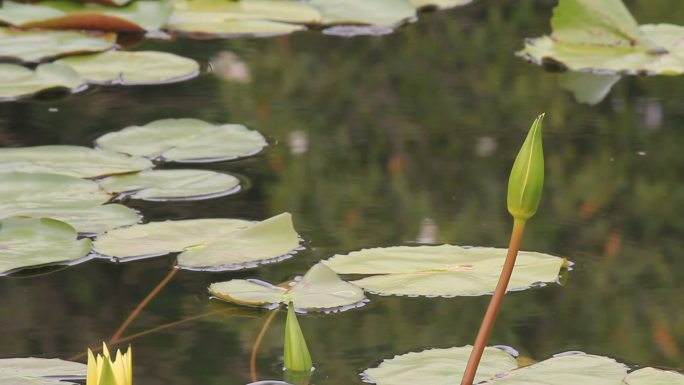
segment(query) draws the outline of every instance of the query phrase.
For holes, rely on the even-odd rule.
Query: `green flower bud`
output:
[[[313,366],[311,357],[301,329],[296,316],[292,302],[288,303],[288,313],[286,319],[284,349],[284,365],[286,370],[296,372],[310,372]]]
[[[508,210],[514,219],[523,221],[533,216],[537,211],[541,198],[544,176],[544,161],[542,143],[542,122],[545,114],[541,114],[533,123],[523,144],[516,158],[510,174],[507,199]]]

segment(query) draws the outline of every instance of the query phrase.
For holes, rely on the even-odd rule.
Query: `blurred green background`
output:
[[[242,272],[210,273],[181,271],[129,328],[126,335],[216,310],[227,310],[133,339],[136,384],[185,384],[224,385],[248,383],[250,349],[267,312],[259,309],[239,309],[209,300],[205,288],[212,282],[236,278],[257,278],[277,283],[292,278],[322,258],[360,248],[422,242],[505,247],[512,224],[504,203],[509,168],[533,118],[545,111],[546,183],[540,210],[528,225],[522,248],[566,257],[576,263],[560,284],[508,295],[490,342],[512,346],[537,361],[570,349],[611,356],[629,364],[684,369],[684,77],[623,77],[604,101],[594,107],[579,104],[557,84],[557,76],[514,56],[525,38],[548,33],[553,0],[479,0],[465,7],[427,15],[387,36],[342,38],[313,31],[269,39],[146,41],[133,49],[157,49],[191,57],[215,69],[187,82],[162,86],[97,88],[58,100],[27,101],[0,104],[0,145],[76,144],[89,146],[100,134],[164,117],[194,117],[210,121],[243,123],[269,136],[274,144],[262,154],[246,160],[200,166],[240,174],[249,180],[249,189],[239,195],[192,203],[131,203],[149,220],[212,217],[262,219],[284,211],[291,212],[307,249],[286,262]],[[41,276],[0,279],[0,357],[31,356],[69,358],[109,338],[142,298],[169,272],[173,257],[117,265],[98,260]],[[340,314],[300,316],[317,369],[313,384],[361,384],[357,373],[385,358],[411,350],[471,344],[489,298],[422,299],[372,296],[369,305]],[[666,22],[684,24],[684,9],[678,0],[634,0],[625,2],[640,23]],[[283,312],[266,335],[258,359],[259,379],[281,379]]]

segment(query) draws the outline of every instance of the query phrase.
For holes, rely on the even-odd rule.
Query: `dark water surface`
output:
[[[567,257],[576,265],[560,284],[508,295],[490,342],[514,346],[522,354],[540,360],[560,351],[577,350],[614,357],[629,364],[682,368],[684,362],[684,77],[624,78],[598,106],[581,105],[557,85],[556,76],[513,56],[525,37],[546,33],[553,1],[479,1],[464,8],[424,16],[390,36],[343,38],[308,32],[280,38],[209,41],[148,41],[135,48],[176,52],[206,64],[221,51],[232,51],[248,64],[252,80],[244,85],[207,72],[195,79],[173,85],[97,88],[56,101],[31,101],[0,104],[0,146],[73,144],[90,146],[100,134],[165,117],[193,117],[210,121],[242,123],[269,136],[276,143],[258,156],[245,160],[199,166],[238,173],[249,179],[249,189],[237,195],[194,203],[131,203],[149,220],[213,217],[263,219],[288,210],[292,215],[307,249],[288,261],[241,272],[215,273],[180,271],[123,334],[131,335],[180,320],[186,322],[132,339],[136,385],[249,384],[249,358],[253,343],[268,312],[209,301],[206,289],[209,283],[236,278],[257,278],[277,283],[295,277],[322,258],[360,248],[427,241],[505,247],[511,224],[505,205],[507,177],[516,152],[534,117],[545,110],[546,183],[541,208],[528,226],[522,248]],[[123,264],[95,260],[61,271],[34,277],[0,279],[0,357],[31,356],[70,358],[112,336],[124,319],[172,268],[173,256]],[[471,344],[489,297],[444,299],[370,296],[370,304],[341,314],[300,316],[317,369],[313,384],[360,384],[358,372],[382,359],[411,350]],[[266,335],[258,357],[258,378],[280,380],[284,313],[277,317]],[[640,23],[663,21],[684,24],[684,11],[677,0],[627,2]]]

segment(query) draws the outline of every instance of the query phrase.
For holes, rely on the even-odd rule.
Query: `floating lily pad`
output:
[[[302,25],[294,24],[268,20],[234,19],[229,15],[218,13],[186,11],[176,11],[167,24],[167,29],[173,33],[203,37],[241,37],[245,36],[266,37],[282,35],[307,29]],[[234,3],[242,3],[243,1],[231,2]]]
[[[257,223],[251,224],[246,228],[232,232],[212,242],[190,247],[178,256],[178,267],[195,270],[233,270],[254,267],[258,264],[274,262],[291,257],[300,246],[300,239],[293,226],[292,218],[289,213],[284,213]]]
[[[392,26],[400,24],[416,17],[415,8],[409,0],[376,0],[372,1],[364,0],[310,0],[309,4],[318,10],[322,16],[321,22],[324,24],[359,24]]]
[[[563,69],[604,74],[652,74],[675,75],[684,73],[684,46],[680,43],[684,37],[684,27],[669,24],[647,25],[639,26],[620,0],[587,1],[583,0],[561,0],[554,10],[551,35],[527,40],[524,49],[517,54],[535,63]]]
[[[35,378],[46,377],[79,378],[85,378],[86,372],[86,365],[81,363],[56,359],[30,358],[8,358],[0,359],[0,378],[3,379],[9,377],[31,377]]]
[[[331,270],[323,264],[317,263],[300,280],[295,282],[293,286],[288,289],[261,281],[251,279],[243,280],[233,280],[211,284],[208,291],[218,298],[235,303],[255,306],[276,304],[293,302],[295,307],[302,310],[321,310],[338,309],[360,303],[365,298],[362,290],[356,286],[342,280]]]
[[[150,51],[138,51],[134,52],[120,51],[109,51],[99,54],[65,58],[57,61],[57,63],[67,65],[71,67],[90,83],[99,84],[138,85],[173,83],[189,79],[199,74],[199,64],[194,60],[169,53]]]
[[[353,281],[353,283],[371,292],[390,295],[459,296],[483,295],[493,292],[500,275],[506,254],[506,249],[475,247],[463,247],[450,245],[438,246],[404,246],[366,249],[343,255],[336,255],[323,262],[339,274],[372,274],[372,276]],[[532,252],[520,252],[516,261],[516,265],[508,287],[508,291],[523,290],[539,283],[556,281],[560,270],[566,262],[563,258]]]
[[[98,52],[113,48],[116,43],[116,35],[111,33],[107,34],[89,34],[73,31],[23,31],[0,27],[0,58],[14,59],[26,62],[38,62],[48,59],[67,55]]]
[[[471,346],[464,346],[441,349],[431,349],[420,352],[413,352],[396,356],[391,359],[384,360],[378,367],[365,370],[362,375],[366,381],[381,385],[434,385],[457,384],[461,379],[472,348]],[[481,360],[474,383],[478,383],[493,377],[497,374],[517,368],[516,358],[498,348],[486,347]]]
[[[152,163],[147,159],[104,150],[100,151],[85,147],[64,145],[40,146],[16,148],[0,148],[0,172],[16,172],[49,173],[86,178],[133,172],[142,170],[152,167]]]
[[[76,240],[77,234],[76,229],[65,223],[54,219],[38,218],[11,217],[0,220],[0,275],[18,269],[36,267],[51,264],[58,264],[71,262],[85,257],[89,252],[91,243],[89,239]]]
[[[574,96],[577,102],[592,105],[598,104],[607,96],[614,84],[620,80],[622,76],[614,75],[598,75],[590,73],[570,71],[560,74],[558,80],[561,87],[571,92]]]
[[[41,208],[72,204],[95,205],[102,204],[110,200],[111,196],[101,190],[96,182],[69,176],[53,174],[12,172],[8,173],[0,173],[0,213],[15,210]]]
[[[465,5],[470,3],[474,0],[409,0],[412,5],[417,8],[427,8],[447,9]]]
[[[9,377],[0,377],[0,385],[79,385],[73,382],[61,381],[57,379],[37,377],[28,377],[13,376]]]
[[[270,36],[284,34],[306,29],[302,24],[312,24],[320,21],[320,13],[315,9],[304,3],[293,1],[271,0],[249,0],[235,1],[213,0],[175,0],[175,10],[167,25],[167,29],[176,33],[209,35],[216,37],[249,36]]]
[[[684,374],[668,371],[661,370],[649,367],[646,367],[632,372],[627,375],[624,381],[625,385],[684,385]]]
[[[33,209],[11,210],[0,212],[0,218],[11,216],[26,216],[36,218],[52,218],[69,224],[79,233],[83,235],[93,235],[102,233],[116,228],[133,225],[139,222],[140,216],[135,210],[120,204],[108,204],[99,206],[87,205],[79,205],[59,206]]]
[[[238,124],[215,125],[196,119],[165,119],[155,121],[143,126],[132,126],[117,132],[108,133],[97,139],[96,143],[101,148],[149,158],[159,158],[166,161],[187,162],[211,162],[229,160],[248,156],[258,153],[267,145],[265,138],[259,133]]]
[[[203,170],[153,170],[130,174],[109,177],[99,181],[101,188],[111,193],[123,193],[131,198],[151,201],[186,200],[195,200],[208,199],[228,195],[238,191],[240,182],[238,178],[227,174]]]
[[[116,229],[97,238],[93,247],[98,253],[120,259],[151,257],[176,252],[182,252],[178,257],[178,267],[189,269],[212,270],[230,270],[251,267],[255,264],[268,262],[289,256],[299,245],[299,238],[292,225],[291,214],[284,213],[257,223],[234,219],[201,219],[159,222]]]
[[[575,385],[579,384],[592,385],[624,385],[623,380],[627,372],[627,367],[611,358],[584,354],[573,354],[557,356],[526,367],[511,371],[505,374],[499,374],[495,378],[483,383],[489,385]]]
[[[86,87],[85,83],[82,77],[70,67],[63,65],[51,63],[41,64],[34,70],[29,69],[17,64],[0,63],[0,100],[14,100],[27,97],[30,97],[42,92],[57,90],[62,90],[72,92],[80,91]]]
[[[121,7],[111,7],[94,4],[84,4],[79,2],[62,0],[54,0],[52,1],[43,1],[37,4],[29,4],[10,1],[5,1],[0,9],[0,21],[17,27],[28,28],[72,29],[110,31],[131,31],[135,32],[159,30],[171,14],[173,7],[168,1],[136,1]]]

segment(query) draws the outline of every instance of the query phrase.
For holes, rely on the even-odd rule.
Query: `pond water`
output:
[[[129,202],[149,220],[219,217],[259,220],[289,211],[307,248],[288,261],[244,271],[219,273],[179,271],[124,332],[125,337],[167,325],[132,339],[136,384],[245,384],[253,381],[248,370],[252,345],[269,311],[235,306],[209,300],[206,288],[211,282],[248,277],[278,283],[302,274],[319,259],[360,248],[424,242],[506,247],[511,223],[504,203],[509,167],[534,116],[547,112],[544,136],[547,178],[540,210],[528,225],[522,248],[570,258],[576,264],[560,284],[507,295],[489,344],[511,345],[523,355],[540,361],[559,351],[578,350],[613,357],[630,364],[683,369],[684,355],[684,215],[684,106],[684,77],[623,77],[604,101],[594,107],[576,103],[551,74],[514,56],[525,37],[546,34],[553,1],[480,1],[460,9],[420,16],[420,20],[386,36],[343,38],[312,31],[271,39],[147,41],[135,48],[175,52],[206,64],[228,50],[245,62],[251,75],[247,82],[224,80],[215,70],[183,83],[156,86],[96,88],[58,100],[28,101],[0,104],[0,147],[52,144],[90,145],[103,133],[168,117],[192,117],[209,121],[242,123],[263,133],[274,143],[259,155],[245,160],[198,165],[204,169],[228,171],[243,176],[249,186],[239,194],[200,202]],[[169,273],[175,259],[170,256],[121,264],[96,259],[64,270],[37,276],[0,279],[0,357],[26,356],[71,358],[111,337],[142,299]],[[382,297],[371,295],[368,305],[339,314],[308,314],[299,317],[317,368],[312,384],[361,384],[359,372],[384,358],[429,347],[461,346],[472,343],[489,297],[433,298]],[[257,357],[258,380],[282,380],[282,337],[285,313],[281,311],[266,334]],[[676,1],[626,1],[640,22],[669,21],[684,25],[684,11]]]

